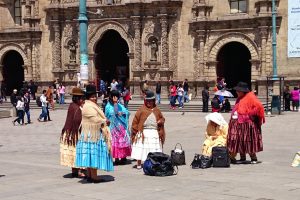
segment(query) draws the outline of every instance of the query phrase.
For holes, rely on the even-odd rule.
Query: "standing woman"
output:
[[[19,96],[17,98],[17,102],[16,106],[17,114],[18,117],[12,122],[14,126],[16,121],[17,122],[19,122],[17,123],[21,125],[25,125],[24,122],[24,109],[25,109],[24,105],[24,101],[23,97]]]
[[[82,109],[81,133],[78,140],[76,148],[76,157],[75,166],[82,168],[87,168],[88,172],[88,182],[100,183],[100,180],[97,175],[97,169],[108,171],[113,171],[113,163],[111,153],[111,137],[109,129],[107,125],[109,122],[106,118],[103,112],[97,103],[97,93],[95,85],[86,85],[86,98],[85,103]]]
[[[72,177],[84,177],[84,175],[81,171],[81,170],[75,167],[76,145],[77,144],[79,131],[82,118],[82,113],[81,108],[84,102],[83,97],[85,96],[84,95],[83,91],[79,88],[73,88],[71,93],[72,97],[72,102],[69,106],[67,116],[64,127],[63,127],[60,139],[60,161],[61,165],[69,167],[73,168],[72,169]]]
[[[155,96],[153,92],[148,90],[145,95],[144,105],[141,107],[139,109],[136,113],[132,123],[131,137],[132,143],[132,151],[131,158],[136,159],[137,161],[137,169],[141,169],[141,162],[146,160],[147,156],[149,152],[162,152],[162,147],[164,143],[165,139],[165,134],[164,125],[165,119],[162,114],[160,110],[156,107],[155,100]]]
[[[109,101],[105,108],[105,115],[110,122],[109,126],[112,138],[112,157],[115,158],[115,163],[118,164],[125,164],[126,162],[126,157],[131,155],[131,147],[129,127],[128,123],[129,121],[129,116],[130,114],[126,108],[120,103],[118,103],[118,100],[120,96],[120,93],[116,90],[112,90],[109,97]]]
[[[256,153],[262,151],[263,151],[262,135],[261,126],[265,121],[264,112],[264,108],[260,101],[257,98],[254,93],[249,91],[247,83],[239,82],[237,86],[234,89],[236,90],[238,97],[235,105],[233,109],[229,125],[227,140],[227,146],[231,156],[233,164],[236,162],[235,157],[237,153],[240,153],[240,161],[246,161],[246,154],[249,154],[251,158],[251,163],[257,163],[257,158]]]

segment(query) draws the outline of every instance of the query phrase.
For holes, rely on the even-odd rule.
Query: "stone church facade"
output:
[[[162,83],[163,90],[167,90],[169,80],[181,81],[187,78],[196,94],[199,94],[205,84],[213,85],[218,77],[225,77],[231,86],[241,80],[247,82],[262,95],[265,91],[266,77],[272,75],[272,31],[271,0],[230,0],[226,1],[214,0],[109,0],[88,0],[87,4],[88,10],[88,31],[89,79],[93,81],[105,78],[116,78],[119,72],[127,80],[134,94],[139,94],[141,81],[148,80],[152,88],[159,79]],[[0,79],[12,84],[8,79],[15,79],[12,71],[9,67],[19,67],[24,74],[18,78],[26,81],[33,80],[45,86],[54,80],[58,79],[68,86],[76,85],[80,65],[79,54],[79,33],[78,14],[79,0],[0,0]],[[277,22],[278,60],[278,74],[284,76],[289,85],[298,84],[300,71],[299,58],[287,58],[287,0],[276,1],[278,13]],[[107,51],[100,46],[106,44],[108,49],[113,34],[117,34],[122,44],[113,47]],[[11,61],[15,54],[21,58],[19,63]],[[124,57],[122,62],[117,63],[119,56]],[[123,45],[123,51],[117,48]],[[9,57],[10,51],[15,53]]]

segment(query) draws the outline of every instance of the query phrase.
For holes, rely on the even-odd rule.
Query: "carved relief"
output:
[[[168,22],[167,15],[162,15],[160,19],[161,29],[161,37],[162,43],[161,47],[162,51],[162,67],[166,69],[170,68],[169,67],[169,55],[168,57],[169,53],[168,38]]]
[[[61,39],[60,28],[58,24],[54,24],[53,26],[54,32],[54,40],[52,50],[52,61],[53,67],[54,69],[58,69],[61,68]]]
[[[64,28],[64,35],[62,36],[67,37],[72,37],[73,35],[73,28],[71,24],[66,24]]]
[[[36,76],[36,80],[41,80],[41,76],[40,65],[40,57],[41,59],[40,50],[40,46],[38,43],[35,47],[35,49],[36,53],[35,51],[36,56],[35,61],[36,59],[36,65],[35,70]]]
[[[169,57],[170,63],[170,70],[174,71],[175,72],[174,74],[176,78],[177,74],[177,68],[178,50],[178,22],[176,22],[174,21],[171,27],[170,36],[170,59]]]
[[[135,32],[135,38],[134,36],[135,46],[135,69],[139,70],[142,66],[142,50],[141,45],[142,47],[141,40],[141,24],[140,19],[141,18],[137,17],[133,19],[133,24]]]

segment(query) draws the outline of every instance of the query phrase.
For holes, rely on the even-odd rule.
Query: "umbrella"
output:
[[[234,97],[232,93],[226,90],[219,90],[213,94],[215,94],[215,95],[227,97]]]

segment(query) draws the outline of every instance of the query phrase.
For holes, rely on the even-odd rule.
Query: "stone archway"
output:
[[[251,38],[246,35],[242,33],[236,32],[230,32],[232,33],[227,33],[223,35],[222,35],[214,41],[208,50],[208,69],[207,74],[214,74],[214,77],[209,77],[213,80],[217,80],[218,55],[222,48],[227,44],[233,42],[237,42],[242,44],[249,50],[250,56],[251,59],[249,61],[251,65],[251,81],[253,80],[257,80],[261,74],[260,67],[260,60],[258,50],[258,48],[256,44]]]
[[[109,30],[113,30],[119,33],[121,37],[125,40],[128,45],[129,50],[128,54],[129,58],[129,76],[132,77],[130,67],[133,62],[133,59],[134,45],[132,37],[127,31],[128,27],[127,28],[123,26],[119,23],[114,21],[106,21],[108,22],[104,22],[99,25],[97,25],[93,24],[89,26],[89,31],[88,29],[89,34],[88,51],[90,53],[89,58],[90,65],[92,70],[90,75],[92,80],[95,80],[97,76],[97,72],[95,69],[95,57],[98,56],[93,53],[96,52],[98,42],[99,42],[105,33]]]

